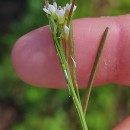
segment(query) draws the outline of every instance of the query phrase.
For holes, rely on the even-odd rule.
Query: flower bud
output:
[[[67,19],[69,14],[69,13],[71,9],[72,4],[69,4],[67,3],[65,8],[66,12],[65,16],[66,16]],[[77,7],[75,4],[73,8],[72,14],[72,16]]]
[[[64,32],[64,37],[67,41],[68,40],[69,32],[69,28],[65,25],[63,29],[65,30],[63,30]]]

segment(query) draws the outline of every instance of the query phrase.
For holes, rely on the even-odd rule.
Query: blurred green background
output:
[[[19,37],[32,30],[42,26],[48,24],[48,21],[45,14],[42,10],[43,6],[43,0],[1,0],[0,3],[0,130],[64,130],[80,130],[80,124],[77,118],[77,115],[71,99],[68,94],[68,90],[58,90],[42,88],[38,88],[27,84],[22,82],[16,75],[12,68],[11,64],[10,59],[11,50],[15,42]],[[95,88],[93,89],[89,105],[87,117],[88,127],[92,130],[110,130],[120,121],[129,114],[130,104],[130,87],[124,87],[117,85],[111,84],[109,85],[105,85],[99,88]],[[130,12],[130,0],[77,0],[78,10],[75,15],[75,18],[84,17],[91,17],[103,15],[120,15],[125,14]],[[67,1],[56,0],[58,3],[62,5],[66,3]]]

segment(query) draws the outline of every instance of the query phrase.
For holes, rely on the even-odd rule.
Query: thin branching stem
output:
[[[48,0],[45,0],[45,4],[46,8],[44,10],[47,14],[47,16],[49,19],[50,26],[54,42],[57,54],[59,58],[61,65],[61,67],[64,73],[66,81],[66,85],[68,88],[74,103],[80,120],[83,130],[88,130],[85,118],[82,107],[81,103],[79,99],[79,95],[76,92],[74,86],[78,86],[76,76],[76,70],[74,66],[74,62],[72,63],[73,65],[73,75],[75,74],[75,78],[74,76],[72,76],[69,66],[69,62],[66,59],[66,57],[63,46],[63,33],[65,32],[63,32],[65,21],[63,23],[59,22],[58,15],[56,14],[57,16],[57,18],[53,17],[50,12],[51,12],[50,10],[52,9],[48,8],[49,4]],[[75,0],[74,0],[71,8],[70,19],[68,22],[68,28],[72,27],[71,26],[70,23],[72,20],[71,21],[73,8],[74,6]],[[73,60],[74,58],[74,50],[72,49],[70,54],[67,54],[70,58],[71,56]],[[71,38],[71,47],[75,47],[73,45],[73,41]],[[72,33],[71,31],[71,37],[73,37]],[[73,83],[73,78],[76,81],[74,82]],[[68,50],[68,47],[65,49]],[[63,14],[64,16],[65,18],[65,14]],[[57,13],[59,12],[55,12]],[[72,29],[70,30],[72,31]]]
[[[75,90],[79,100],[79,102],[81,102],[79,93],[79,89],[76,76],[76,67],[74,61],[75,60],[74,47],[73,35],[72,22],[72,17],[73,11],[75,4],[76,0],[73,0],[69,2],[72,2],[71,8],[68,16],[67,24],[70,28],[70,47],[71,59],[72,63],[71,61],[72,65],[72,75],[74,83]]]
[[[83,130],[88,130],[87,126],[83,112],[81,104],[80,104],[74,89],[72,81],[70,72],[69,71],[69,67],[67,62],[66,61],[65,56],[61,47],[60,46],[59,42],[56,41],[55,36],[53,36],[54,38],[55,43],[57,51],[58,51],[58,54],[60,54],[61,65],[64,73],[65,73],[65,75],[67,74],[66,78],[65,76],[68,85],[69,86],[69,90],[73,99],[75,105],[78,112],[81,123]]]
[[[83,112],[82,106],[81,105],[76,94],[73,85],[74,87],[70,72],[68,62],[67,63],[66,59],[63,49],[60,44],[61,42],[62,44],[62,39],[60,39],[60,42],[58,38],[57,40],[57,36],[55,32],[54,31],[54,27],[53,29],[54,23],[54,22],[51,18],[50,20],[50,24],[53,37],[55,46],[56,48],[57,54],[58,54],[62,69],[64,73],[67,84],[69,88],[69,90],[70,92],[75,105],[80,119],[83,130],[88,130],[87,126]]]
[[[79,91],[79,87],[77,82],[76,71],[76,64],[75,57],[74,46],[73,33],[73,28],[72,21],[71,19],[70,26],[70,51],[71,57],[72,71],[72,75],[75,89],[79,102],[81,103],[81,101]],[[74,64],[74,62],[75,62],[75,63]]]
[[[56,0],[52,0],[52,3],[56,2]]]
[[[44,1],[46,8],[48,8],[48,4],[49,4],[48,0],[44,0]]]
[[[67,62],[69,62],[68,59],[68,48],[69,50],[68,45],[68,39],[66,39],[64,40],[65,46],[65,55]]]

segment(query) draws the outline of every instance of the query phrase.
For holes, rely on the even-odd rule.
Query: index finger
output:
[[[130,15],[123,15],[125,16],[111,17],[89,18],[84,19],[80,19],[73,21],[73,24],[75,52],[77,67],[76,69],[78,82],[80,87],[86,87],[91,71],[94,60],[100,41],[102,35],[106,27],[110,28],[99,66],[97,72],[94,82],[94,85],[100,85],[106,83],[115,83],[127,85],[130,85],[130,62],[129,58],[130,52],[130,28],[129,30],[130,24]],[[55,49],[50,30],[48,26],[44,26],[25,35],[18,40],[14,46],[12,53],[12,63],[15,70],[18,76],[24,81],[30,84],[38,86],[54,88],[65,88],[66,84],[64,76],[60,66],[59,60],[57,55]]]

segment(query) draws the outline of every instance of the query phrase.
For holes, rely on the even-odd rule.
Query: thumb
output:
[[[129,58],[130,52],[130,27],[130,15],[125,15],[123,16],[111,17],[89,18],[74,20],[73,24],[75,52],[77,67],[76,69],[78,82],[80,87],[85,87],[87,83],[89,78],[96,53],[100,42],[101,37],[106,27],[109,27],[109,31],[108,35],[99,66],[97,72],[94,83],[94,85],[99,85],[110,82],[127,85],[130,85],[130,62]],[[65,79],[62,71],[60,65],[58,57],[56,53],[54,45],[49,27],[45,26],[35,30],[25,35],[18,40],[14,46],[12,52],[12,63],[15,70],[18,76],[24,81],[28,83],[33,85],[54,88],[61,88],[66,86]]]

